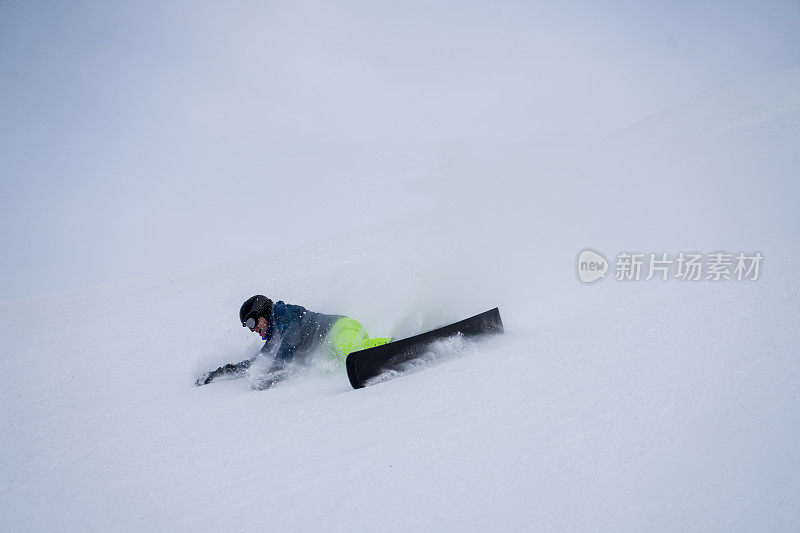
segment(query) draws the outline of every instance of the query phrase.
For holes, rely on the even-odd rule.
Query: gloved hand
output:
[[[211,372],[207,372],[198,378],[195,383],[195,386],[199,386],[207,384],[211,382],[216,374],[216,370]]]
[[[247,360],[236,364],[227,364],[212,371],[204,374],[196,380],[195,385],[198,386],[207,384],[219,377],[223,376],[236,378],[238,377],[242,377],[252,362],[252,360]]]

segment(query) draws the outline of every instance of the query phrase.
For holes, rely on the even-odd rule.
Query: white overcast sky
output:
[[[538,145],[591,142],[685,98],[763,70],[800,67],[800,2],[367,2],[58,2],[0,0],[0,300],[260,255],[429,206],[426,183],[434,180],[452,147],[477,142]]]

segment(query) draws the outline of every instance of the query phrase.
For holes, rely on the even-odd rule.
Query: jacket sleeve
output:
[[[257,381],[252,387],[257,390],[263,390],[269,388],[286,377],[290,369],[287,366],[289,362],[293,360],[301,338],[299,321],[293,320],[287,320],[285,321],[280,321],[277,328],[280,333],[280,338],[274,340],[279,340],[280,342],[270,367],[266,374]],[[268,341],[265,345],[263,351],[267,348]]]
[[[306,314],[306,309],[300,306],[290,305],[279,302],[273,307],[273,323],[280,337],[280,344],[275,354],[273,362],[273,367],[282,367],[294,358],[297,349],[301,341],[301,317]]]
[[[301,324],[303,317],[307,314],[307,310],[301,306],[285,304],[279,300],[273,307],[272,323],[276,329],[271,332],[267,345],[271,340],[280,342],[275,353],[271,366],[264,376],[252,388],[257,389],[266,389],[285,378],[292,369],[287,364],[295,359],[302,345],[303,337]],[[278,333],[280,338],[272,339],[272,333]]]

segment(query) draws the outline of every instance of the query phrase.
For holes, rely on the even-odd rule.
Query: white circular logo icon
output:
[[[585,283],[591,283],[604,278],[608,268],[608,261],[599,253],[589,249],[585,249],[579,254],[577,263],[578,275],[579,279]]]

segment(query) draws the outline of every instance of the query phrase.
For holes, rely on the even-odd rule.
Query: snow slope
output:
[[[800,114],[800,74],[784,70],[752,78],[663,111],[596,146],[541,151],[485,145],[466,150],[445,167],[431,192],[441,200],[439,209],[393,220],[330,240],[244,262],[0,303],[0,520],[4,531],[76,530],[439,530],[796,531],[800,526],[800,368],[797,187]],[[256,291],[319,311],[354,315],[374,334],[406,335],[500,305],[508,334],[483,344],[463,346],[426,370],[354,392],[341,366],[321,364],[309,374],[262,393],[250,391],[247,379],[192,387],[200,372],[250,355],[260,343],[237,323],[238,304]],[[761,280],[753,282],[605,281],[585,287],[576,280],[574,258],[587,245],[605,252],[760,251],[765,257]]]

